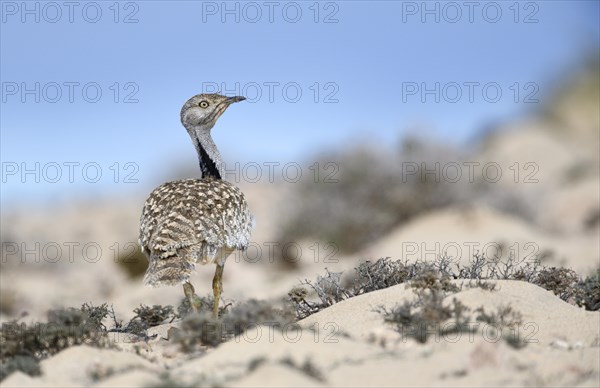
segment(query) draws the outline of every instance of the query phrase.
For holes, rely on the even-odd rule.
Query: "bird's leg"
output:
[[[224,264],[217,264],[215,274],[213,280],[214,306],[214,315],[217,320],[218,318],[219,306],[219,302],[222,289],[222,279]]]
[[[195,293],[194,287],[191,283],[186,281],[183,285],[184,293],[189,302],[191,307],[194,312],[199,312],[200,308],[202,304],[201,300]]]

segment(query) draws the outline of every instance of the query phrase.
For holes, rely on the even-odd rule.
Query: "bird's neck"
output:
[[[199,164],[203,178],[212,177],[218,179],[222,179],[222,168],[223,168],[221,156],[210,134],[210,130],[194,130],[196,136],[191,136],[197,151],[199,159]]]

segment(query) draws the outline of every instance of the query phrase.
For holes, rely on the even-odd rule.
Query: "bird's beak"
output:
[[[229,104],[239,102],[245,100],[246,98],[242,96],[233,96],[235,97],[230,97],[226,100]]]

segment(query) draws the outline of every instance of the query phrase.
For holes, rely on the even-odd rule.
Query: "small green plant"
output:
[[[385,322],[394,325],[397,332],[404,336],[412,338],[421,343],[425,343],[430,336],[435,333],[444,334],[459,332],[467,332],[471,330],[468,325],[470,318],[465,314],[470,310],[458,300],[454,299],[451,306],[445,306],[443,303],[445,293],[439,290],[416,290],[417,299],[414,301],[408,301],[389,310],[381,307],[376,310],[382,314]]]

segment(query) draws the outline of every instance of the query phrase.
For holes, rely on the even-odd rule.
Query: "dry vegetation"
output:
[[[395,330],[404,338],[413,338],[421,343],[425,343],[433,335],[438,337],[456,333],[470,333],[475,332],[477,327],[473,322],[483,322],[503,333],[502,337],[506,340],[509,345],[518,349],[527,345],[517,336],[511,335],[511,331],[522,323],[522,317],[520,313],[515,311],[509,306],[501,306],[497,311],[490,313],[486,312],[483,306],[473,311],[456,299],[453,299],[452,304],[448,306],[443,303],[445,295],[441,291],[431,290],[420,290],[416,292],[417,299],[413,301],[408,301],[391,309],[380,307],[377,311],[381,313],[385,322],[394,326]]]
[[[38,362],[70,346],[84,344],[95,346],[108,346],[109,343],[106,336],[106,328],[101,321],[110,314],[107,305],[96,307],[85,304],[80,308],[71,308],[48,311],[47,322],[29,324],[14,322],[4,323],[0,331],[0,380],[4,378],[14,370],[20,370],[31,375],[40,374]]]
[[[179,344],[182,350],[186,352],[193,352],[199,350],[203,346],[215,346],[242,333],[249,328],[256,325],[269,325],[276,329],[280,329],[284,326],[293,322],[295,318],[292,309],[281,309],[274,307],[272,303],[264,301],[249,300],[222,312],[219,319],[215,319],[210,310],[198,313],[190,313],[183,318],[180,329],[174,332],[174,341]]]
[[[302,319],[343,300],[359,295],[407,282],[410,287],[438,292],[456,292],[460,289],[449,280],[465,280],[466,287],[478,287],[488,290],[494,290],[493,280],[514,280],[530,282],[552,292],[563,300],[590,310],[598,310],[600,306],[600,285],[598,273],[583,279],[570,269],[551,267],[542,267],[538,261],[530,262],[518,262],[511,258],[505,261],[489,260],[479,254],[474,256],[470,263],[464,266],[448,257],[441,257],[433,262],[420,262],[410,263],[399,260],[394,261],[389,258],[383,258],[374,262],[366,261],[354,269],[354,280],[348,285],[341,284],[342,274],[327,271],[325,276],[318,276],[315,282],[305,280],[302,285],[291,290],[288,296],[295,307],[298,318]],[[310,288],[318,299],[314,300],[308,299]]]

